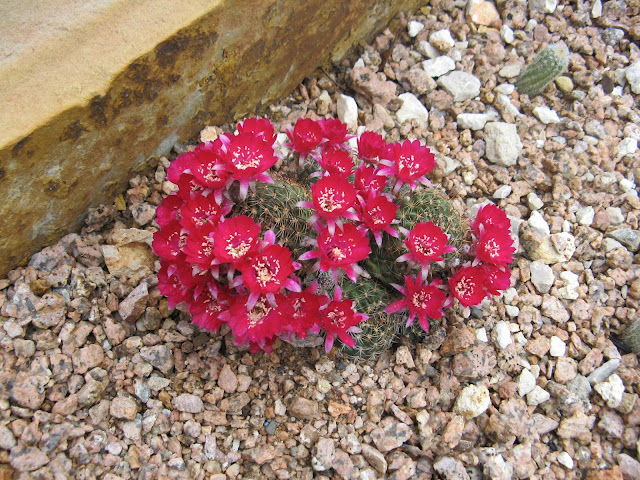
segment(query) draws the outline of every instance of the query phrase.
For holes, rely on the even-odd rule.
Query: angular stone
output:
[[[228,364],[225,364],[220,373],[218,377],[218,386],[223,389],[227,393],[231,393],[235,392],[238,386],[238,382],[237,377]]]
[[[336,102],[337,108],[337,114],[339,119],[346,124],[351,132],[355,132],[358,125],[358,107],[354,98],[343,94],[339,94]]]
[[[616,240],[621,243],[631,251],[636,253],[640,248],[640,231],[627,228],[623,228],[607,233],[607,237],[608,236]]]
[[[195,414],[200,413],[204,410],[204,405],[202,400],[199,396],[187,393],[183,393],[172,399],[172,403],[174,407],[178,410],[183,412]]]
[[[113,417],[118,419],[133,420],[138,412],[138,405],[135,400],[127,397],[116,397],[111,401],[110,408],[110,413]]]
[[[124,321],[132,323],[136,321],[145,311],[149,297],[148,288],[146,282],[142,282],[122,301],[118,307],[118,312]]]
[[[143,359],[162,372],[162,373],[167,374],[174,368],[174,360],[172,351],[165,345],[155,345],[157,346],[143,347],[140,350],[140,355]]]
[[[433,468],[446,480],[470,480],[470,477],[462,462],[452,457],[442,457],[433,464]]]
[[[464,129],[478,130],[482,130],[491,117],[487,114],[475,113],[464,113],[458,115],[456,119],[459,128]]]
[[[276,449],[271,445],[261,445],[256,447],[242,451],[242,456],[250,461],[259,465],[262,465],[274,459],[277,455]]]
[[[249,396],[246,392],[243,392],[232,395],[227,398],[225,398],[221,401],[219,406],[222,411],[229,413],[236,414],[240,414],[243,408],[247,406],[251,401]]]
[[[368,444],[362,443],[362,454],[369,464],[374,468],[382,475],[386,474],[387,468],[387,462],[383,454],[378,450],[372,446]]]
[[[106,264],[110,274],[118,278],[122,276],[130,277],[143,277],[152,271],[155,258],[151,250],[148,245],[141,243],[131,243],[123,246],[105,245],[101,246],[101,250]]]
[[[305,76],[327,61],[338,62],[355,43],[382,30],[400,11],[414,11],[421,3],[416,0],[343,0],[292,2],[234,0],[221,2],[199,0],[182,5],[165,0],[145,0],[132,6],[109,0],[97,3],[65,0],[60,3],[36,2],[33,7],[3,3],[0,8],[4,36],[0,54],[0,105],[4,105],[0,123],[0,176],[12,180],[0,182],[0,232],[0,276],[46,245],[55,242],[62,233],[81,227],[87,207],[113,202],[114,193],[123,190],[133,173],[146,167],[148,159],[167,154],[178,140],[196,137],[204,122],[218,126],[274,102],[295,88]],[[196,112],[207,112],[205,119]]]
[[[397,97],[404,102],[401,107],[396,113],[396,115],[399,124],[409,121],[415,121],[418,125],[426,128],[428,124],[428,112],[426,108],[414,94],[410,93],[403,93]]]
[[[486,124],[484,129],[486,146],[486,156],[488,160],[499,165],[506,166],[511,166],[516,164],[523,146],[517,131],[516,125],[500,122],[491,122]]]
[[[318,416],[319,412],[319,406],[317,402],[312,400],[307,399],[302,397],[295,397],[291,402],[288,409],[290,415],[296,418],[305,419],[314,419]]]
[[[460,102],[477,97],[480,93],[481,82],[477,77],[465,72],[456,70],[438,78],[437,84],[453,97],[453,102]]]
[[[335,443],[333,439],[323,437],[318,440],[314,449],[315,452],[311,460],[312,468],[316,471],[326,471],[332,467],[335,456]]]
[[[20,445],[11,449],[9,460],[12,467],[19,472],[30,472],[38,469],[49,463],[50,460],[45,452],[37,448]]]
[[[386,417],[370,434],[378,450],[385,453],[397,448],[406,442],[411,436],[411,428],[405,424],[400,422],[394,418],[390,417]]]
[[[485,412],[491,404],[488,390],[485,386],[467,385],[460,393],[454,406],[454,411],[461,414],[466,419],[474,418]]]
[[[593,426],[595,422],[595,416],[591,415],[587,416],[583,411],[577,411],[574,415],[568,418],[563,418],[561,421],[557,432],[559,437],[566,439],[574,438],[590,430]]]
[[[104,359],[104,350],[97,344],[92,344],[78,350],[73,357],[73,362],[75,373],[84,374],[90,369],[100,365]]]

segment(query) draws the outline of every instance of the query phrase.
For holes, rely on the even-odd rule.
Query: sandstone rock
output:
[[[501,122],[491,122],[486,124],[484,129],[486,145],[486,155],[488,160],[499,165],[506,166],[511,166],[516,164],[523,146],[521,142],[515,125]]]
[[[387,468],[387,462],[383,454],[378,450],[370,445],[362,443],[362,454],[369,464],[374,468],[382,475],[386,474]]]
[[[374,429],[370,435],[378,450],[385,453],[397,448],[406,442],[411,436],[411,428],[405,424],[400,422],[394,418],[387,417],[382,420],[379,426]]]
[[[110,413],[113,417],[118,419],[133,420],[138,412],[138,406],[136,402],[132,399],[127,397],[115,397],[111,402],[110,409]]]
[[[179,395],[172,400],[173,406],[178,410],[184,412],[196,414],[197,413],[201,413],[204,409],[204,405],[202,399],[198,396],[191,394],[185,393]]]
[[[228,393],[231,393],[235,392],[238,386],[238,381],[236,376],[228,364],[225,364],[220,373],[218,377],[218,386]]]
[[[19,472],[30,472],[38,469],[49,463],[50,460],[46,454],[46,453],[39,449],[34,447],[21,446],[17,446],[11,449],[9,461],[12,467]]]
[[[454,411],[459,413],[467,419],[475,418],[485,412],[491,404],[488,390],[485,386],[467,385],[460,393],[454,406]]]
[[[147,275],[152,271],[155,258],[149,246],[143,243],[130,243],[122,246],[104,245],[100,248],[110,274],[116,277],[126,276],[139,278]]]
[[[118,312],[124,321],[134,323],[144,312],[148,303],[149,295],[148,288],[146,282],[143,282],[135,288],[120,304],[118,308]]]

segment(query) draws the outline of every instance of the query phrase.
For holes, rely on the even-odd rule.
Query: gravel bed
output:
[[[290,97],[266,112],[281,133],[299,117],[338,116],[353,125],[382,133],[388,141],[422,138],[436,154],[438,165],[430,177],[469,213],[488,200],[496,203],[511,216],[518,247],[510,288],[500,298],[469,310],[458,307],[422,345],[406,341],[372,361],[353,362],[319,348],[298,348],[280,341],[272,354],[251,354],[235,346],[226,328],[217,334],[200,331],[181,310],[170,311],[157,286],[158,262],[150,250],[156,206],[173,187],[165,178],[170,159],[159,158],[155,171],[130,179],[130,188],[109,205],[90,210],[81,233],[70,233],[0,281],[0,477],[24,479],[266,479],[545,479],[629,480],[640,478],[640,379],[637,355],[625,351],[615,339],[637,317],[640,300],[640,204],[634,178],[640,178],[640,52],[637,44],[639,4],[630,0],[575,2],[501,0],[496,3],[434,0],[414,16],[402,19],[350,58],[305,80]],[[569,49],[568,71],[537,96],[518,95],[514,80],[543,46],[563,41]],[[230,125],[204,128],[202,138],[221,129]],[[189,146],[175,145],[176,155]]]

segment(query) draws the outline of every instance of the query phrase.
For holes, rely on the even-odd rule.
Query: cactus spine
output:
[[[516,88],[520,94],[535,95],[543,91],[545,87],[566,70],[569,58],[569,52],[567,47],[563,42],[548,45],[540,51],[531,64],[527,66],[523,72],[516,81]]]

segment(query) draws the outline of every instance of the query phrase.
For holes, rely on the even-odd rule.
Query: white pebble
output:
[[[506,321],[499,321],[496,325],[493,331],[493,337],[494,341],[499,348],[504,349],[512,343],[511,335],[509,325]]]
[[[560,338],[556,336],[552,336],[550,339],[550,348],[549,352],[550,356],[555,357],[563,357],[566,352],[566,346],[565,342],[560,339]]]
[[[579,225],[588,226],[592,224],[594,219],[595,214],[595,210],[592,206],[583,207],[579,208],[576,212],[576,219]]]
[[[523,369],[521,373],[517,378],[518,388],[518,394],[522,397],[528,394],[533,391],[536,386],[536,379],[534,375],[527,369]]]
[[[502,84],[495,87],[496,92],[500,94],[506,95],[510,95],[514,92],[515,88],[516,87],[512,84]]]
[[[494,193],[493,196],[494,199],[505,199],[510,195],[512,191],[512,187],[509,185],[503,185],[499,187],[498,187]]]
[[[417,36],[424,28],[424,24],[420,22],[416,21],[410,21],[408,24],[408,33],[411,38],[413,38]]]
[[[429,42],[432,44],[436,44],[439,43],[447,46],[451,48],[455,46],[455,42],[449,30],[447,29],[443,29],[432,33],[429,38]]]
[[[636,138],[628,137],[620,141],[617,147],[617,153],[618,157],[621,157],[634,154],[637,150],[638,146],[638,142]]]
[[[538,119],[542,123],[546,125],[551,124],[559,123],[560,119],[555,111],[545,106],[538,106],[533,109],[533,113]]]
[[[425,57],[430,58],[434,58],[440,55],[440,51],[428,42],[429,41],[422,40],[424,41],[420,41],[416,49],[421,54]]]
[[[558,288],[558,297],[562,299],[566,299],[573,300],[579,298],[579,294],[578,289],[580,285],[579,282],[579,276],[571,271],[564,271],[559,274],[561,279],[565,282],[565,286]]]
[[[488,342],[488,338],[486,330],[484,327],[482,327],[475,330],[476,336],[477,339],[482,342],[486,343]]]
[[[491,404],[490,396],[487,387],[483,386],[477,386],[472,384],[465,387],[460,393],[454,406],[454,411],[460,414],[467,419],[475,418],[485,412]]]
[[[519,307],[511,305],[505,305],[505,310],[508,316],[512,318],[517,318],[519,315],[520,311]]]
[[[541,214],[535,209],[531,214],[528,220],[529,226],[534,230],[545,236],[550,236],[550,228],[548,224]]]
[[[536,289],[539,293],[548,293],[555,281],[555,274],[550,266],[538,261],[533,261],[530,265],[531,280]]]
[[[612,226],[613,225],[618,225],[624,222],[625,218],[623,214],[621,209],[618,207],[608,207],[607,206],[606,211],[611,221]]]
[[[513,42],[515,38],[513,30],[507,25],[506,24],[501,27],[500,31],[501,37],[505,43],[509,44],[513,43]]]
[[[456,119],[458,124],[458,127],[462,129],[480,130],[484,128],[485,125],[490,118],[490,116],[486,114],[474,113],[464,113],[458,115]]]
[[[558,463],[559,463],[567,468],[567,469],[572,470],[574,466],[574,464],[573,460],[569,454],[564,451],[557,455]]]
[[[442,55],[432,59],[426,60],[422,62],[422,66],[426,73],[433,78],[439,77],[454,70],[455,70],[455,61],[449,56]]]
[[[358,107],[354,98],[343,94],[340,94],[337,99],[337,114],[339,119],[346,124],[351,132],[355,132],[358,125]]]
[[[527,404],[530,406],[536,406],[549,400],[550,396],[549,392],[546,391],[539,386],[537,384],[534,389],[529,393],[527,395]]]
[[[624,178],[619,181],[619,187],[622,192],[625,193],[635,188],[635,186],[636,186],[634,182],[625,178]]]
[[[609,376],[606,382],[598,383],[594,385],[594,390],[596,390],[607,404],[608,407],[615,408],[619,406],[622,400],[625,388],[622,380],[616,373]]]
[[[414,94],[410,93],[403,93],[397,97],[403,101],[402,107],[395,113],[399,123],[401,124],[407,121],[414,120],[421,126],[426,128],[428,123],[428,112],[426,108]]]
[[[544,205],[543,201],[539,198],[535,192],[532,192],[527,195],[527,199],[528,207],[532,210],[537,210],[543,207]]]

